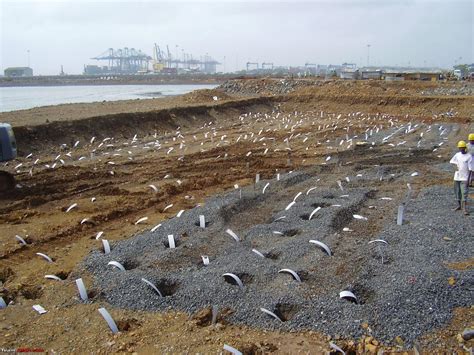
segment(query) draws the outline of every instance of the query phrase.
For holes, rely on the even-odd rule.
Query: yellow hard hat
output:
[[[458,148],[466,148],[467,146],[466,142],[461,140],[461,141],[458,142],[457,145]]]
[[[473,141],[474,139],[474,133],[470,133],[468,137],[469,142],[470,141]]]

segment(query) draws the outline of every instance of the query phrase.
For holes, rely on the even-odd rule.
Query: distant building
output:
[[[386,81],[401,81],[410,80],[433,81],[437,81],[442,79],[442,73],[439,71],[426,72],[416,71],[411,72],[405,71],[387,71],[383,74]]]
[[[108,72],[107,67],[102,67],[95,65],[87,65],[85,66],[84,67],[84,75],[99,75],[108,74]]]
[[[347,79],[354,80],[359,79],[359,70],[355,69],[345,69],[340,72],[340,78],[343,79]]]
[[[28,77],[33,76],[33,71],[31,68],[27,67],[12,67],[4,70],[4,75],[7,77]]]
[[[380,80],[382,77],[382,70],[372,70],[366,69],[368,70],[362,70],[360,73],[360,78],[363,79],[371,79]]]

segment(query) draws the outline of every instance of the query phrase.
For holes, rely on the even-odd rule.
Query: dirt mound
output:
[[[14,128],[16,139],[19,145],[19,154],[24,156],[32,152],[37,152],[64,145],[64,149],[71,147],[78,141],[84,145],[94,137],[98,140],[109,138],[120,139],[130,139],[136,135],[145,136],[151,136],[156,134],[165,135],[178,129],[187,129],[200,127],[204,124],[231,113],[243,113],[255,110],[263,110],[272,108],[274,103],[263,98],[258,98],[221,102],[220,100],[215,101],[211,98],[214,103],[209,105],[196,105],[151,111],[122,113],[68,121],[61,121],[31,126],[20,126]],[[200,103],[203,96],[208,97],[215,96],[217,92],[211,91],[210,93],[198,94]],[[228,97],[226,94],[220,96]]]
[[[270,78],[262,78],[258,79],[237,79],[229,80],[218,87],[227,93],[246,95],[278,95],[289,94],[300,95],[312,95],[316,96],[323,95],[332,96],[335,100],[338,95],[373,96],[381,96],[379,95],[391,96],[472,96],[474,91],[472,83],[435,82],[417,81],[389,82],[381,80],[346,80],[334,79],[286,78],[282,79]]]
[[[225,101],[233,98],[224,92],[225,91],[214,89],[203,89],[201,90],[196,90],[182,96],[183,100],[190,103],[203,102],[214,102]]]
[[[468,82],[462,84],[458,83],[454,83],[446,84],[440,87],[424,88],[420,93],[425,96],[472,96],[474,95],[474,82]]]
[[[375,114],[382,113],[411,117],[416,116],[425,120],[444,120],[452,122],[469,122],[472,118],[472,107],[474,103],[474,96],[425,96],[420,94],[422,87],[426,90],[437,86],[436,84],[419,82],[409,83],[386,83],[382,81],[329,81],[320,85],[301,88],[286,96],[286,101],[292,109],[297,110],[299,104],[310,104],[316,109],[326,111],[334,111],[347,113],[368,112]]]
[[[325,83],[321,80],[307,79],[273,79],[269,78],[267,79],[264,78],[260,79],[247,79],[229,80],[218,87],[228,93],[243,95],[281,95],[290,93],[301,87],[322,85]]]

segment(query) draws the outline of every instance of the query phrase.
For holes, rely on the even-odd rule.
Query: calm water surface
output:
[[[36,107],[62,104],[73,103],[85,103],[107,101],[113,101],[135,99],[146,99],[184,94],[199,89],[211,89],[216,87],[216,85],[107,85],[103,86],[95,85],[93,86],[57,86],[35,87],[0,87],[0,112],[28,109]]]

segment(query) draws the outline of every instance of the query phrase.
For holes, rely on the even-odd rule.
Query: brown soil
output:
[[[66,105],[0,114],[0,121],[13,122],[22,157],[7,165],[7,170],[20,163],[31,164],[31,159],[41,159],[31,173],[26,169],[15,175],[21,187],[2,197],[0,208],[0,295],[15,303],[0,312],[0,348],[36,348],[74,353],[132,351],[148,353],[181,352],[217,353],[226,343],[248,353],[278,352],[283,353],[319,353],[329,350],[329,337],[315,332],[286,333],[263,331],[228,324],[208,325],[205,313],[194,318],[174,312],[152,314],[144,312],[114,309],[106,304],[78,304],[72,301],[77,295],[74,279],[82,276],[86,284],[92,283],[88,278],[77,274],[75,267],[90,251],[100,247],[94,236],[101,230],[110,241],[122,240],[150,228],[181,210],[191,208],[213,194],[229,189],[235,184],[248,185],[259,172],[262,179],[273,177],[276,171],[292,170],[322,163],[325,153],[315,145],[310,154],[300,139],[293,142],[291,157],[282,149],[272,154],[253,154],[246,158],[247,151],[261,151],[261,144],[247,143],[216,147],[217,140],[224,134],[235,141],[242,127],[237,115],[247,112],[271,112],[279,103],[284,112],[353,112],[377,112],[394,114],[405,121],[455,121],[462,124],[460,135],[472,125],[474,98],[428,98],[387,93],[391,86],[369,84],[363,93],[336,87],[326,92],[309,88],[284,97],[235,98],[219,92],[195,93],[176,98],[108,103]],[[448,326],[425,337],[425,341],[434,345],[430,351],[463,351],[456,336],[473,321],[473,308],[457,310]],[[355,340],[331,339],[346,350],[361,351],[381,346],[371,338]],[[94,135],[99,140],[112,136],[108,156],[96,154],[92,159],[78,160],[82,156],[90,156],[90,140]],[[350,154],[333,152],[343,160],[366,166],[377,160],[373,151]],[[96,310],[101,306],[107,307],[123,331],[113,336]],[[161,150],[133,148],[132,139],[136,133],[140,143],[154,141],[155,132],[162,145]],[[419,164],[426,158],[399,164],[413,164],[413,170],[429,173],[429,167]],[[180,141],[172,139],[178,129],[186,139],[186,149],[178,153]],[[52,170],[43,165],[52,163],[59,153],[66,165]],[[212,131],[211,127],[218,128],[219,136],[213,139],[211,133],[200,146],[205,131]],[[49,311],[41,316],[31,309],[33,304],[40,304]],[[472,261],[460,261],[451,268],[472,268]],[[66,280],[61,282],[43,279],[45,274],[55,274]],[[440,115],[451,108],[460,113],[454,119]],[[299,126],[297,133],[314,133],[312,125]],[[271,128],[255,120],[252,131]],[[37,255],[41,251],[54,259],[52,265]],[[28,245],[22,247],[14,238],[15,234],[24,237]],[[385,350],[400,352],[404,345],[400,344]],[[145,224],[134,224],[142,216],[149,217]],[[333,172],[344,177],[344,166]],[[362,132],[369,126],[362,124],[354,130]],[[157,194],[149,187],[150,183],[160,188]],[[343,132],[321,131],[321,136]],[[61,143],[68,143],[69,149],[60,150]],[[406,91],[414,91],[414,85],[407,84]],[[275,132],[274,136],[281,142],[284,137]],[[78,139],[80,143],[76,149],[70,148]],[[65,212],[75,202],[78,208]],[[174,151],[168,155],[162,153],[172,147]],[[213,121],[208,130],[199,129]],[[198,144],[193,142],[193,135],[199,136]],[[34,153],[33,158],[24,157],[30,152]],[[430,181],[420,180],[420,187]],[[72,158],[64,155],[71,150]],[[172,208],[162,212],[171,203]]]

